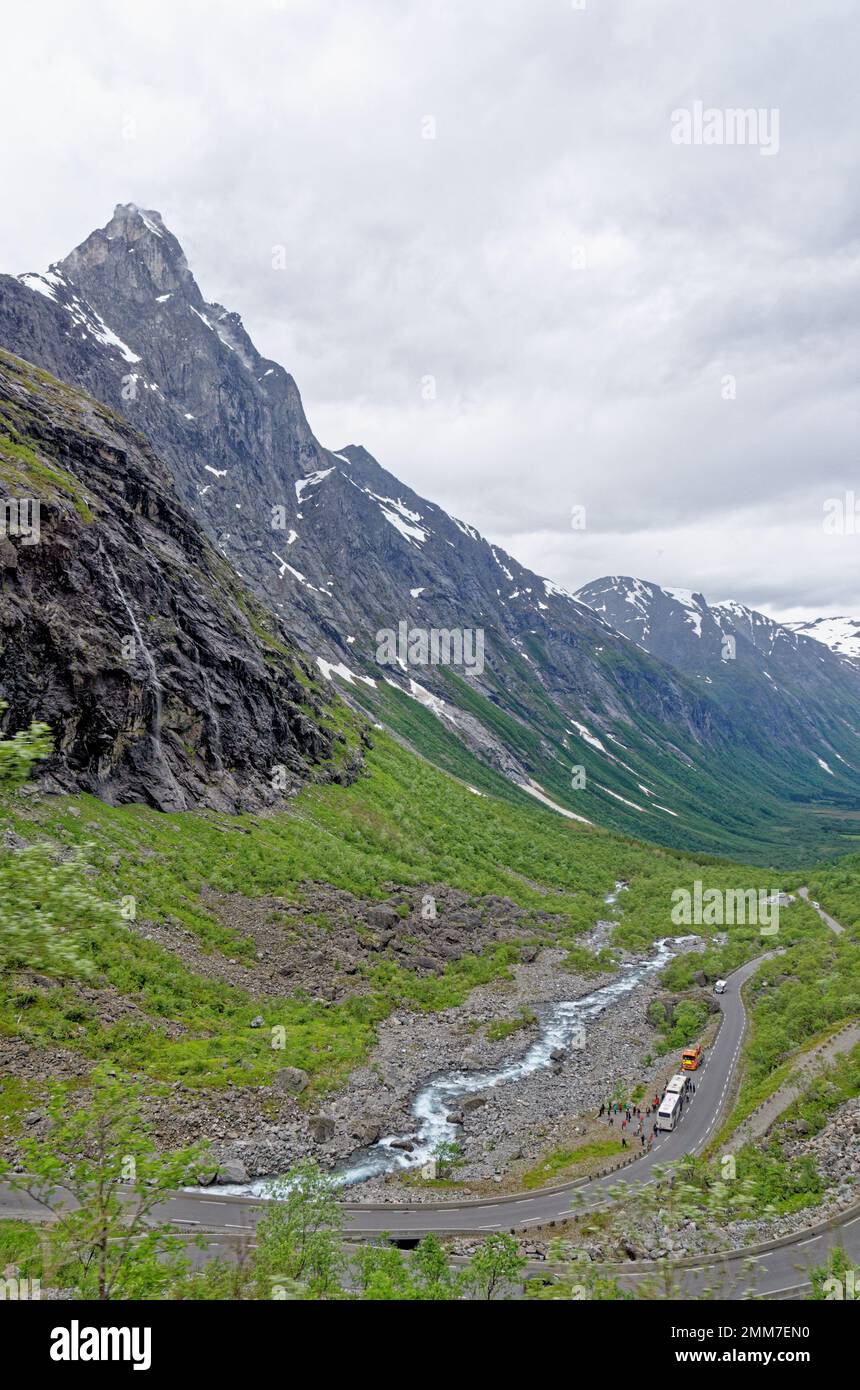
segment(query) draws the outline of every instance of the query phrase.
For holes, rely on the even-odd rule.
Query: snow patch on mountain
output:
[[[333,675],[336,675],[351,685],[358,680],[371,687],[376,688],[376,681],[370,677],[354,673],[343,663],[331,663],[321,657],[317,657],[316,662],[322,674],[327,681],[331,681]]]
[[[860,660],[860,621],[847,616],[837,616],[829,618],[820,618],[805,622],[789,623],[785,625],[798,634],[820,642],[839,655]]]
[[[539,785],[531,780],[515,783],[529,794],[551,809],[565,817],[588,825],[593,824],[585,818],[575,813],[562,806],[550,798]]]
[[[301,505],[304,491],[308,488],[317,486],[334,471],[333,467],[328,469],[318,470],[295,482],[295,489],[297,501]]]

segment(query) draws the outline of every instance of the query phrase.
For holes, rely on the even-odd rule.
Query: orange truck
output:
[[[681,1065],[684,1070],[696,1070],[700,1064],[702,1057],[702,1048],[700,1044],[695,1044],[684,1049],[681,1059]]]

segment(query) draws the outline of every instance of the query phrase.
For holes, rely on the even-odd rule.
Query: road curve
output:
[[[701,1151],[712,1135],[721,1116],[737,1064],[745,1029],[745,1015],[740,988],[767,956],[762,955],[728,976],[726,992],[718,998],[724,1016],[715,1043],[706,1053],[703,1066],[695,1073],[696,1094],[685,1103],[683,1117],[673,1132],[659,1135],[652,1150],[611,1175],[585,1182],[581,1180],[550,1189],[495,1198],[444,1201],[419,1204],[379,1204],[343,1203],[346,1234],[360,1236],[382,1233],[405,1238],[433,1232],[449,1234],[525,1229],[568,1217],[574,1192],[595,1204],[621,1178],[628,1183],[648,1182],[655,1166]],[[257,1198],[218,1195],[214,1187],[204,1192],[177,1193],[158,1208],[159,1217],[183,1226],[228,1232],[253,1229],[259,1211],[266,1206]],[[25,1196],[0,1187],[0,1217],[35,1212]]]
[[[394,1238],[416,1238],[431,1231],[441,1234],[484,1234],[500,1230],[517,1232],[567,1219],[575,1192],[581,1194],[587,1206],[600,1205],[610,1187],[622,1180],[628,1184],[650,1182],[654,1167],[703,1150],[722,1119],[747,1025],[740,989],[766,957],[762,955],[728,976],[726,993],[718,998],[725,1015],[719,1033],[695,1077],[697,1089],[675,1131],[661,1136],[652,1151],[610,1176],[531,1193],[465,1201],[416,1205],[344,1203],[346,1233],[358,1238],[385,1233]],[[681,1262],[678,1274],[679,1296],[696,1298],[714,1287],[721,1297],[797,1297],[808,1282],[808,1270],[826,1262],[830,1250],[840,1245],[854,1263],[860,1263],[860,1209],[855,1208],[834,1219],[777,1242]],[[159,1206],[156,1216],[191,1234],[207,1233],[207,1246],[214,1252],[231,1254],[238,1239],[253,1242],[256,1219],[267,1204],[258,1199],[217,1195],[217,1188],[207,1193],[179,1193]],[[0,1218],[32,1218],[45,1213],[25,1195],[0,1185]],[[622,1285],[634,1289],[653,1276],[653,1266],[644,1264],[613,1267]]]

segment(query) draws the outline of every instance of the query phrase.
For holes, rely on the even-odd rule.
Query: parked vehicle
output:
[[[681,1062],[683,1070],[696,1070],[702,1061],[702,1048],[700,1044],[697,1044],[686,1047],[682,1054]]]
[[[665,1091],[667,1097],[671,1094],[678,1094],[684,1097],[688,1092],[690,1085],[689,1079],[682,1073],[676,1073],[667,1084]]]
[[[671,1093],[667,1092],[658,1110],[656,1124],[657,1129],[664,1131],[671,1131],[675,1128],[681,1113],[681,1096],[677,1093]]]
[[[717,979],[714,986],[714,992],[717,994],[724,994],[726,987],[726,981],[723,979]]]

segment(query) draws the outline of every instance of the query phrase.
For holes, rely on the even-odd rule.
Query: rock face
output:
[[[9,704],[2,723],[8,730],[42,719],[53,729],[57,752],[43,770],[55,788],[87,790],[110,802],[137,800],[171,811],[202,804],[233,811],[275,804],[310,778],[349,777],[352,754],[323,726],[332,701],[274,618],[263,610],[176,496],[164,465],[127,421],[8,355],[0,352],[0,496],[39,498],[39,543],[12,531],[0,543],[0,697]]]
[[[432,757],[436,747],[379,676],[444,719],[444,727],[508,779],[537,787],[584,818],[653,840],[705,850],[747,849],[751,824],[783,826],[785,806],[835,790],[844,806],[860,804],[860,776],[840,761],[830,777],[809,750],[823,743],[806,737],[798,767],[785,756],[802,750],[797,728],[814,729],[820,708],[786,728],[748,706],[742,689],[717,699],[711,682],[648,654],[582,601],[535,574],[387,472],[359,445],[332,452],[318,444],[306,419],[295,382],[284,368],[258,354],[237,314],[203,298],[178,243],[157,213],[119,204],[109,222],[43,275],[0,276],[0,345],[82,387],[143,431],[172,471],[176,489],[217,547],[310,656],[332,664],[347,683],[353,671],[378,683],[359,692]],[[483,633],[484,669],[448,671],[419,661],[407,670],[377,662],[380,631],[398,632],[401,622],[409,629]],[[841,692],[839,715],[858,728],[860,695]],[[571,792],[571,767],[587,766],[587,782]],[[742,827],[736,836],[726,825],[733,815]],[[772,849],[757,836],[763,857]]]

